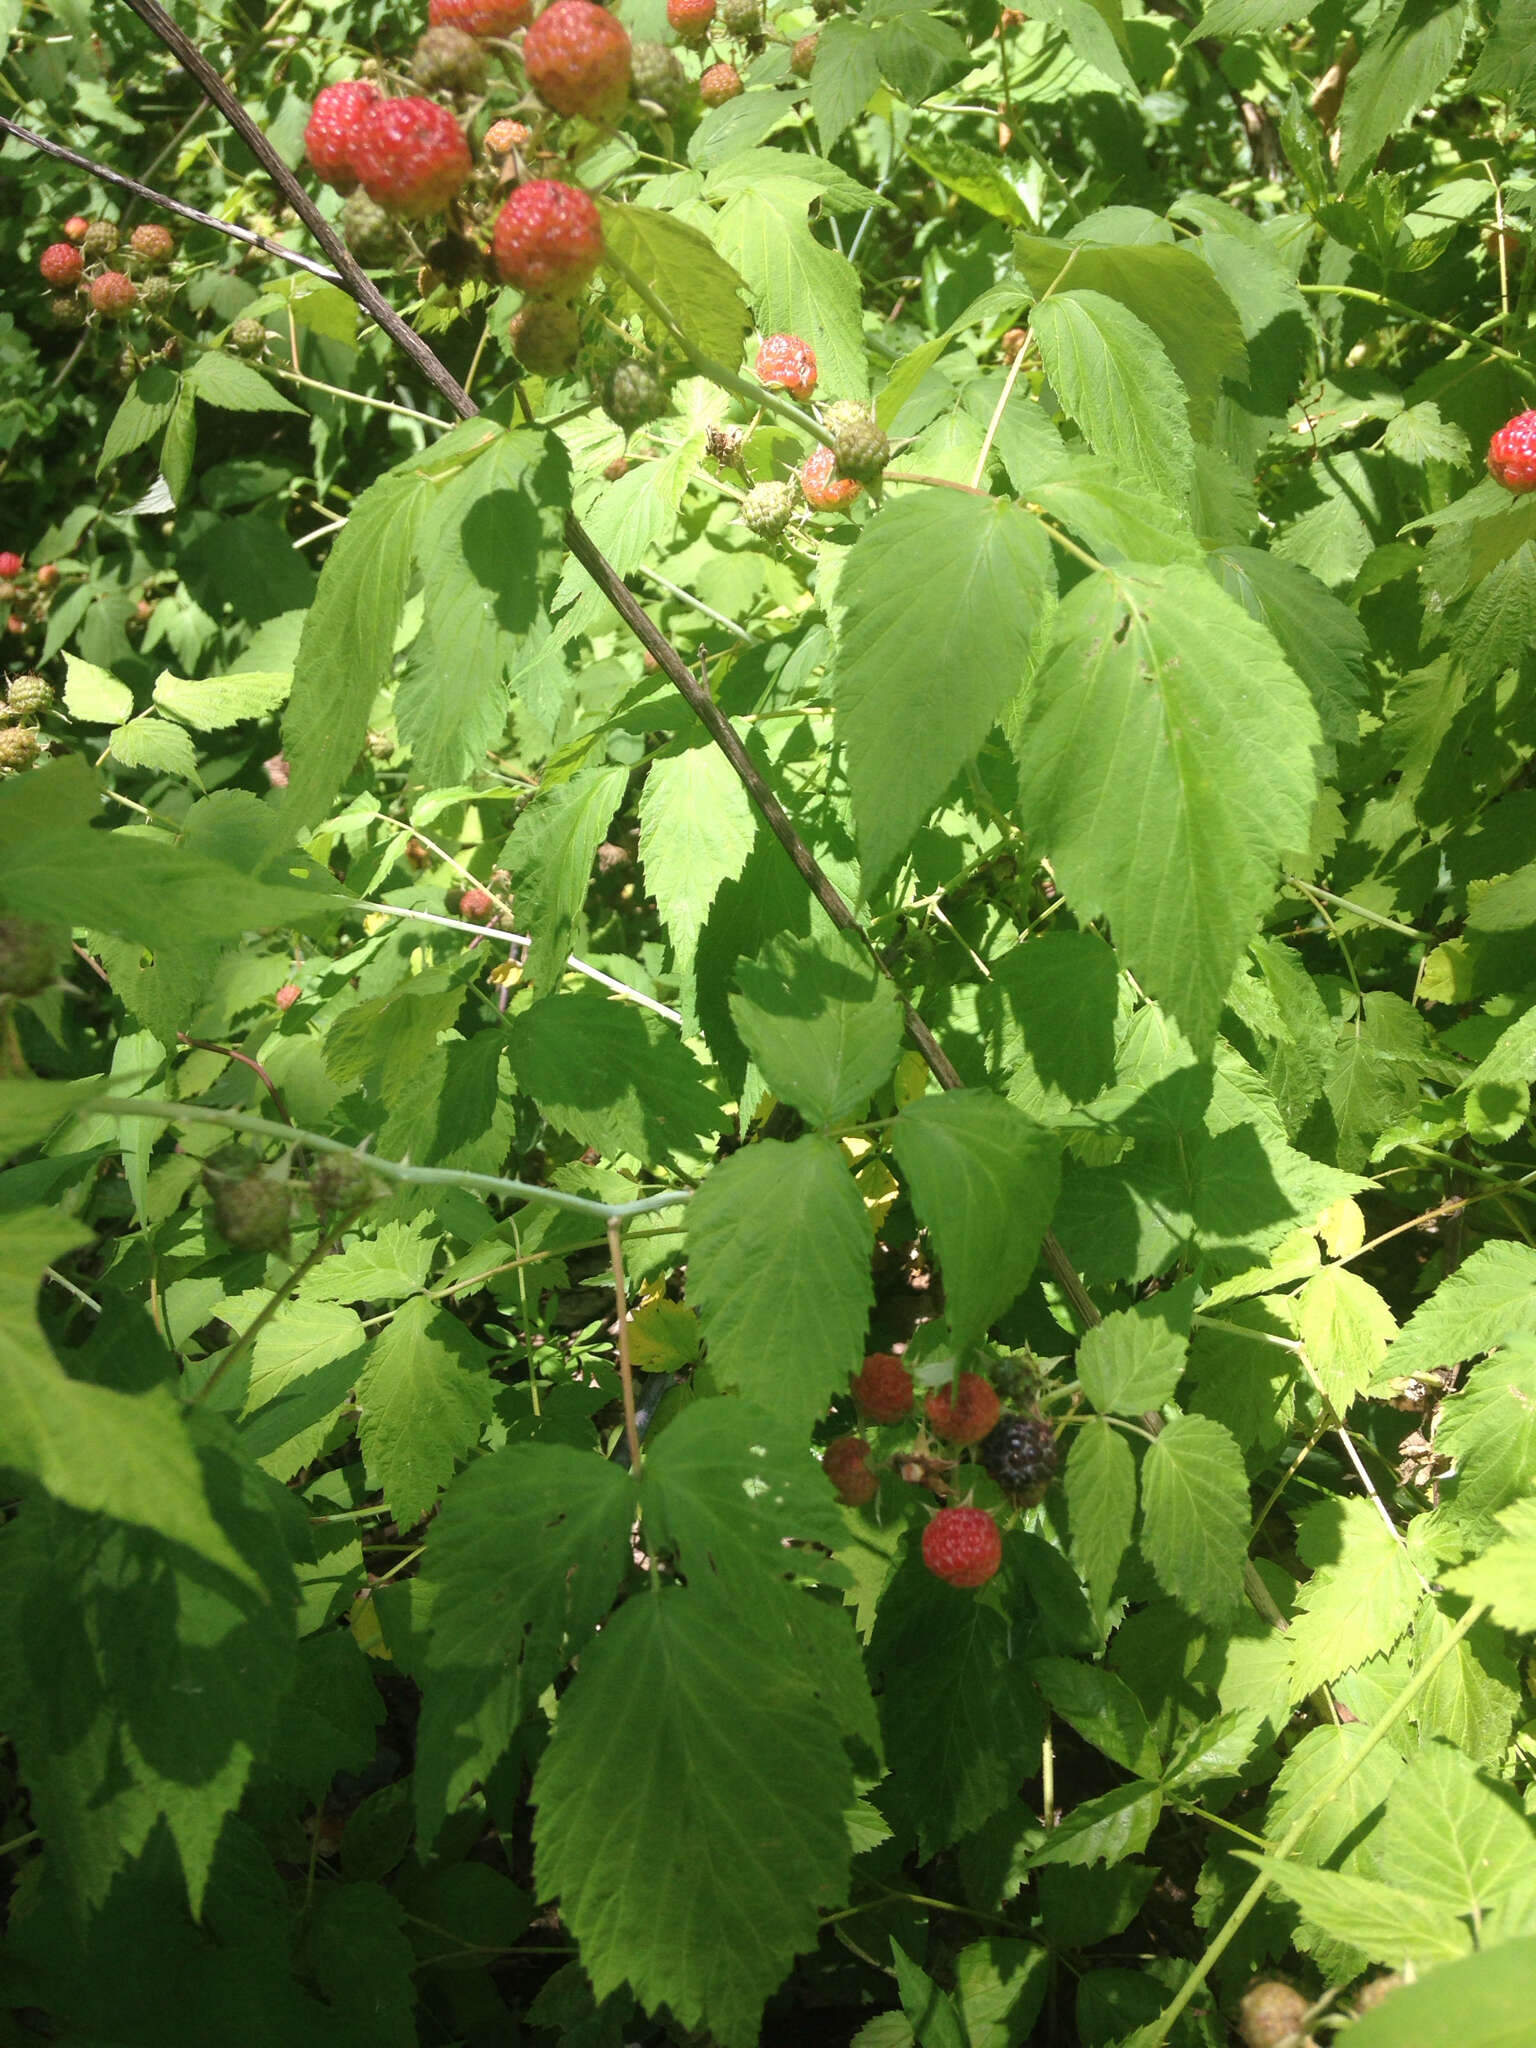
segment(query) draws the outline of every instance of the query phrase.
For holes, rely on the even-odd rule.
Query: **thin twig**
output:
[[[293,1121],[277,1085],[259,1061],[244,1052],[212,1042],[196,1038],[183,1031],[177,1031],[178,1040],[187,1046],[211,1052],[244,1065],[253,1072],[268,1092],[282,1122],[291,1127]]]
[[[625,1434],[631,1473],[638,1479],[641,1473],[642,1450],[636,1409],[633,1374],[629,1345],[628,1310],[619,1220],[610,1216],[607,1225],[607,1240],[612,1271],[617,1317],[617,1346],[623,1405]]]

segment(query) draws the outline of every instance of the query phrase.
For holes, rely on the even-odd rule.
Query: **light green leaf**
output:
[[[1399,1967],[1406,1962],[1423,1964],[1467,1954],[1471,1934],[1462,1924],[1447,1917],[1442,1906],[1427,1894],[1386,1884],[1354,1873],[1312,1869],[1296,1862],[1283,1862],[1239,1850],[1240,1857],[1268,1874],[1274,1886],[1297,1903],[1310,1920],[1326,1928],[1334,1939],[1347,1942],[1375,1961]]]
[[[640,800],[640,854],[647,886],[679,958],[690,958],[719,886],[741,874],[754,843],[756,821],[749,797],[730,764],[718,748],[706,742],[663,754],[650,765]]]
[[[271,412],[303,415],[303,409],[285,397],[251,364],[235,356],[212,350],[200,355],[187,373],[186,385],[199,399],[220,409],[238,412]]]
[[[1145,1713],[1129,1687],[1113,1673],[1071,1658],[1032,1658],[1028,1667],[1030,1677],[1041,1690],[1055,1713],[1109,1759],[1137,1777],[1155,1778],[1161,1766]]]
[[[968,2048],[1012,2048],[1026,2040],[1046,1997],[1051,1967],[1049,1951],[1036,1943],[999,1936],[990,1936],[968,1944],[955,1960],[956,1996]]]
[[[112,418],[96,466],[97,477],[114,462],[148,442],[173,416],[183,380],[165,366],[154,364],[139,373]]]
[[[200,731],[221,730],[247,719],[264,719],[283,705],[292,686],[290,672],[249,672],[199,680],[183,679],[165,671],[157,678],[154,688],[154,701],[173,716]]]
[[[1461,1514],[1495,1514],[1529,1489],[1536,1470],[1536,1344],[1527,1339],[1478,1363],[1460,1392],[1444,1404],[1435,1438],[1436,1450],[1456,1461],[1458,1472],[1456,1499]]]
[[[673,215],[642,206],[606,201],[601,206],[606,248],[652,289],[690,341],[706,355],[732,370],[740,364],[744,340],[752,319],[740,295],[746,285],[703,232]],[[665,341],[665,330],[659,330],[655,339]],[[655,323],[648,310],[642,316]]]
[[[580,1674],[566,1695],[534,1784],[536,1873],[540,1897],[557,1898],[598,2001],[625,1983],[651,2009],[665,2003],[683,2028],[704,2029],[724,2048],[753,2048],[765,1999],[778,1986],[795,1954],[815,1944],[818,1914],[844,1899],[850,1844],[842,1816],[855,1791],[838,1732],[814,1691],[814,1677],[753,1630],[722,1628],[722,1608],[714,1596],[677,1588],[627,1602],[584,1652]]]
[[[491,1416],[493,1387],[484,1350],[461,1322],[424,1296],[408,1300],[376,1339],[358,1379],[359,1437],[371,1485],[381,1490],[398,1525],[406,1529],[433,1505]]]
[[[828,21],[821,29],[810,84],[810,98],[822,152],[827,154],[872,98],[880,84],[879,64],[873,32],[864,23],[839,16]]]
[[[648,1168],[696,1151],[723,1128],[724,1120],[704,1067],[669,1026],[630,1003],[593,994],[554,994],[521,1014],[509,1026],[509,1059],[520,1090],[532,1098],[552,1124],[608,1157],[626,1153]]]
[[[1382,1877],[1438,1903],[1450,1916],[1483,1915],[1517,1890],[1536,1882],[1536,1836],[1517,1805],[1480,1774],[1472,1760],[1443,1740],[1427,1741],[1418,1749],[1411,1774],[1403,1775],[1389,1798],[1386,1819],[1371,1843]]]
[[[1341,1266],[1330,1266],[1308,1280],[1298,1295],[1298,1333],[1319,1383],[1334,1412],[1342,1419],[1356,1395],[1367,1385],[1397,1333],[1396,1320],[1386,1302],[1366,1281]]]
[[[66,652],[64,659],[66,675],[64,694],[65,707],[72,718],[91,725],[117,725],[131,716],[134,708],[133,692],[107,671]]]
[[[1159,1408],[1172,1399],[1186,1364],[1195,1285],[1187,1280],[1125,1310],[1113,1311],[1086,1333],[1077,1353],[1077,1372],[1089,1400],[1100,1413],[1134,1415]]]
[[[632,464],[624,477],[603,486],[602,495],[581,512],[591,539],[621,576],[641,566],[656,545],[672,536],[679,508],[704,447],[703,433],[688,436],[675,450],[654,460]],[[606,599],[573,556],[567,563],[552,603],[560,613],[555,630],[562,641],[590,631],[611,616]]]
[[[1083,915],[1108,914],[1120,958],[1174,1015],[1197,1049],[1209,1045],[1234,972],[1273,890],[1279,855],[1307,842],[1316,787],[1314,755],[1321,733],[1310,700],[1269,637],[1201,570],[1174,566],[1121,577],[1085,579],[1056,614],[1053,650],[1037,679],[1034,706],[1019,736],[1022,818]]]
[[[1468,84],[1469,92],[1500,99],[1530,115],[1536,111],[1536,0],[1500,0],[1486,41]]]
[[[1050,1122],[1073,1104],[1091,1102],[1115,1077],[1114,1040],[1120,981],[1113,951],[1092,931],[1066,932],[1047,930],[992,962],[992,985],[980,993],[984,1018],[997,1017],[998,1068],[1008,1076],[1008,1095],[1025,1113]]]
[[[1028,206],[1005,175],[998,158],[935,129],[907,145],[907,155],[939,183],[994,216],[1019,226],[1032,219]]]
[[[700,1312],[712,1369],[720,1380],[773,1413],[810,1423],[860,1366],[871,1290],[869,1267],[872,1227],[838,1147],[815,1135],[787,1144],[769,1140],[744,1149],[713,1167],[686,1210],[689,1299]]]
[[[1138,484],[1172,505],[1182,506],[1188,498],[1194,475],[1194,445],[1190,435],[1185,390],[1155,332],[1120,303],[1097,292],[1074,289],[1059,292],[1034,308],[1033,330],[1052,388],[1095,452],[1109,461],[1133,488]]]
[[[1102,1863],[1117,1867],[1144,1849],[1163,1811],[1163,1797],[1159,1787],[1138,1782],[1116,1787],[1108,1793],[1079,1802],[1028,1854],[1030,1868],[1060,1865],[1079,1867]]]
[[[1415,1311],[1388,1353],[1383,1373],[1397,1379],[1453,1366],[1519,1337],[1536,1335],[1536,1249],[1510,1241],[1496,1241],[1479,1246]]]
[[[887,505],[865,528],[846,559],[835,592],[833,619],[837,647],[833,689],[838,737],[845,747],[866,888],[884,876],[963,768],[976,756],[1001,711],[1028,676],[1034,633],[1055,585],[1050,546],[1040,522],[1016,504],[954,492],[931,491]]]
[[[114,759],[125,767],[145,769],[199,783],[196,751],[190,736],[182,726],[154,715],[136,719],[116,729],[109,737],[109,751]]]
[[[717,240],[722,253],[744,279],[761,332],[792,332],[810,343],[819,366],[818,397],[864,399],[869,386],[862,332],[861,291],[857,273],[844,257],[813,237],[806,218],[815,191],[802,180],[770,179],[730,200],[718,217]]]
[[[1530,2031],[1530,1986],[1536,1975],[1536,1936],[1529,1936],[1441,1965],[1418,1982],[1398,1988],[1382,2004],[1353,2024],[1351,2048],[1415,2048],[1419,2042],[1454,2042],[1457,2048],[1526,2048]]]
[[[524,978],[540,991],[555,987],[574,943],[597,850],[624,795],[628,771],[618,765],[581,770],[566,781],[542,788],[518,819],[502,857],[514,878],[520,924],[531,940]]]
[[[1350,744],[1358,737],[1359,713],[1365,702],[1363,670],[1370,643],[1358,616],[1303,567],[1265,550],[1228,546],[1210,558],[1224,589],[1272,633],[1294,672],[1308,687],[1326,739],[1335,744]]]
[[[1163,1589],[1199,1615],[1216,1621],[1229,1618],[1241,1602],[1243,1565],[1249,1538],[1251,1514],[1243,1459],[1234,1440],[1223,1426],[1203,1416],[1186,1415],[1169,1422],[1148,1451],[1142,1465],[1143,1549]]]
[[[1468,20],[1468,10],[1461,0],[1435,6],[1432,0],[1398,0],[1373,26],[1359,60],[1349,75],[1339,116],[1340,146],[1337,168],[1341,187],[1347,188],[1372,167],[1384,143],[1407,127],[1412,117],[1442,85],[1456,63]]]
[[[1369,1501],[1354,1499],[1323,1502],[1309,1512],[1298,1531],[1298,1550],[1313,1574],[1300,1588],[1287,1642],[1292,1655],[1291,1697],[1301,1697],[1392,1647],[1412,1620],[1424,1591],[1405,1549]]]
[[[774,1093],[797,1108],[813,1125],[833,1124],[859,1110],[890,1077],[900,1053],[903,1021],[897,997],[866,949],[847,934],[833,933],[803,939],[780,933],[757,963],[740,962],[736,978],[741,994],[730,998],[731,1014],[751,1056]]]
[[[1445,1585],[1467,1598],[1491,1605],[1493,1618],[1505,1628],[1536,1637],[1536,1498],[1528,1497],[1515,1501],[1495,1518],[1504,1538],[1471,1562],[1444,1574]]]
[[[1069,1516],[1071,1556],[1088,1587],[1096,1614],[1102,1618],[1109,1608],[1119,1568],[1129,1548],[1136,1504],[1136,1465],[1128,1442],[1103,1418],[1094,1418],[1072,1433],[1064,1480]]]
[[[1126,64],[1128,41],[1120,0],[1034,0],[1034,13],[1063,31],[1075,57],[1101,73],[1121,92],[1134,99],[1141,93]]]
[[[1059,1190],[1059,1141],[1004,1100],[981,1091],[957,1090],[916,1101],[902,1110],[890,1134],[891,1147],[910,1192],[917,1215],[930,1231],[942,1264],[951,1339],[958,1349],[978,1340],[1022,1290],[1030,1275]]]

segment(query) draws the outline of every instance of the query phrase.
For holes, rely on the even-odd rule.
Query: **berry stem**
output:
[[[1452,324],[1438,319],[1397,299],[1365,288],[1338,284],[1303,284],[1296,286],[1301,293],[1316,296],[1339,296],[1367,303],[1395,313],[1412,322],[1484,351],[1488,356],[1514,365],[1529,376],[1532,372],[1532,364],[1528,359]]]
[[[224,1058],[241,1063],[253,1071],[267,1091],[281,1121],[292,1127],[292,1120],[278,1087],[264,1067],[252,1056],[236,1049],[193,1037],[183,1031],[178,1031],[177,1036],[180,1042],[190,1047],[214,1053]]]
[[[642,1469],[642,1451],[638,1424],[629,1341],[629,1318],[623,1262],[620,1221],[611,1215],[606,1225],[617,1317],[617,1346],[623,1405],[625,1436],[631,1473],[638,1479]]]

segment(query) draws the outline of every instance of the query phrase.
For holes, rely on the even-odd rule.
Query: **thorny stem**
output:
[[[263,1066],[254,1057],[236,1049],[194,1037],[183,1031],[177,1031],[178,1040],[187,1046],[212,1053],[244,1065],[252,1071],[266,1089],[282,1122],[292,1127],[292,1119],[277,1085]]]
[[[617,1317],[617,1346],[623,1405],[624,1428],[631,1472],[637,1480],[641,1475],[642,1459],[629,1340],[629,1317],[619,1222],[610,1217],[607,1227],[607,1241],[610,1257]]]

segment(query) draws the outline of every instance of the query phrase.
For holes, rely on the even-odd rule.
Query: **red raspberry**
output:
[[[63,227],[63,232],[67,240],[77,245],[83,241],[91,223],[83,217],[76,215],[66,220]]]
[[[676,35],[684,42],[699,43],[706,39],[716,14],[716,0],[667,0],[667,20]]]
[[[355,145],[354,158],[359,177],[368,196],[385,209],[414,219],[440,212],[470,178],[474,164],[457,117],[442,105],[419,96],[379,102],[366,117]]]
[[[806,460],[800,471],[800,485],[805,500],[813,509],[824,511],[838,510],[851,503],[860,493],[862,486],[852,479],[840,477],[836,472],[836,459],[833,449],[819,445]]]
[[[532,131],[525,123],[514,119],[504,118],[494,122],[486,132],[483,141],[484,150],[489,155],[504,156],[515,150],[525,149],[532,138]]]
[[[41,590],[51,590],[59,584],[61,572],[56,564],[47,563],[40,566],[36,573],[36,581]]]
[[[346,194],[354,190],[361,180],[355,157],[364,124],[379,100],[378,88],[368,80],[352,79],[323,88],[314,101],[305,133],[305,148],[316,177]]]
[[[911,1376],[898,1358],[891,1354],[870,1354],[851,1382],[853,1396],[860,1410],[876,1423],[898,1422],[911,1412],[914,1400],[914,1388]]]
[[[75,284],[83,273],[84,259],[80,250],[67,240],[48,246],[39,260],[39,269],[43,279],[56,289],[66,288]]]
[[[553,0],[528,30],[522,51],[528,81],[555,111],[599,121],[615,115],[628,98],[631,66],[631,42],[622,25],[603,7],[590,0]]]
[[[24,557],[12,551],[0,551],[0,580],[10,581],[20,576],[24,567]]]
[[[739,72],[733,64],[722,62],[709,67],[702,75],[699,82],[700,97],[705,106],[712,109],[722,105],[742,94],[744,88]]]
[[[783,390],[798,399],[807,400],[814,394],[818,379],[818,368],[814,351],[802,340],[793,334],[774,334],[765,338],[760,346],[754,372],[765,386]]]
[[[1512,419],[1491,438],[1486,463],[1492,478],[1511,492],[1524,493],[1536,489],[1536,411],[1527,411]]]
[[[145,223],[135,228],[130,237],[130,247],[133,254],[143,262],[153,267],[168,265],[174,254],[175,246],[172,234],[163,224]]]
[[[531,15],[531,0],[429,0],[429,23],[433,26],[448,25],[478,38],[505,38],[526,23]]]
[[[956,1446],[974,1445],[990,1434],[999,1419],[1000,1401],[990,1383],[975,1373],[967,1371],[960,1375],[958,1391],[952,1394],[950,1387],[940,1387],[926,1397],[925,1408],[929,1423],[938,1435]]]
[[[974,1589],[987,1581],[999,1570],[1002,1554],[1001,1534],[992,1516],[975,1507],[962,1506],[940,1510],[925,1527],[922,1537],[922,1554],[926,1567],[953,1586]]]
[[[529,293],[568,300],[580,294],[603,256],[603,227],[596,206],[584,191],[555,180],[535,180],[516,189],[503,208],[493,230],[493,255],[500,277]]]
[[[21,636],[27,632],[27,622],[20,614],[13,612],[8,615],[6,626],[6,630],[10,635]]]
[[[301,991],[297,984],[289,982],[282,985],[275,993],[274,1000],[276,1007],[281,1011],[286,1012],[300,999]]]
[[[813,70],[819,41],[819,34],[811,33],[796,39],[791,52],[790,68],[793,75],[802,79],[809,79]]]
[[[464,890],[459,900],[458,913],[465,921],[486,922],[496,916],[496,907],[490,894],[482,888],[471,887]]]
[[[93,307],[103,318],[112,319],[126,318],[134,311],[138,297],[137,285],[122,272],[107,271],[95,278],[90,286],[90,296]]]
[[[846,1434],[830,1443],[823,1455],[823,1468],[843,1504],[856,1507],[867,1505],[878,1492],[878,1477],[868,1464],[873,1448],[866,1439]]]

